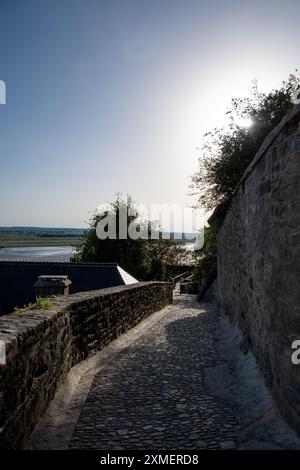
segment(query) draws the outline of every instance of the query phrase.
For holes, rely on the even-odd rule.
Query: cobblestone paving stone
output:
[[[210,395],[204,383],[204,368],[224,363],[214,350],[213,338],[216,321],[216,314],[213,304],[198,304],[193,296],[176,297],[174,304],[164,316],[131,345],[109,365],[96,375],[77,424],[69,448],[80,449],[202,449],[233,448],[238,437],[239,429],[232,411]]]

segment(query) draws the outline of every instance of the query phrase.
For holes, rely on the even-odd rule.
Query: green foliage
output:
[[[160,238],[159,240],[149,240],[147,244],[147,264],[149,267],[149,271],[146,277],[147,280],[166,280],[166,266],[170,265],[174,265],[184,263],[187,255],[185,248],[173,240]]]
[[[81,238],[77,247],[77,253],[72,259],[72,261],[99,262],[116,262],[134,276],[139,277],[147,271],[146,260],[147,248],[145,240],[141,239],[133,240],[129,238],[122,239],[120,233],[119,220],[119,216],[122,206],[126,205],[129,212],[133,207],[133,202],[129,196],[125,202],[118,197],[108,208],[100,212],[98,211],[94,213],[90,221],[90,228]],[[99,222],[106,217],[116,214],[116,239],[107,238],[103,240],[98,238],[96,229]],[[136,217],[128,215],[127,227]]]
[[[205,278],[211,265],[215,262],[216,258],[216,249],[217,243],[216,234],[213,228],[209,227],[205,227],[204,232],[204,243],[203,247],[200,251],[195,254],[196,262],[194,273],[194,278],[201,281]]]
[[[46,310],[51,308],[55,306],[54,305],[53,301],[49,298],[37,298],[35,303],[30,303],[27,305],[26,305],[21,309],[20,309],[17,307],[16,306],[14,310],[17,312],[20,310],[26,309],[29,310]]]
[[[220,203],[229,203],[237,185],[247,167],[251,162],[266,136],[281,120],[289,110],[293,107],[295,99],[299,97],[300,77],[292,74],[280,88],[267,94],[258,92],[257,83],[253,83],[250,97],[242,99],[232,99],[231,108],[227,113],[229,118],[229,129],[217,128],[205,135],[205,141],[202,155],[199,160],[199,169],[192,179],[192,186],[194,194],[198,196],[200,204],[210,210]],[[243,127],[242,122],[246,119],[251,120],[252,124],[249,128]]]
[[[177,245],[175,241],[162,239],[160,234],[159,240],[153,240],[146,238],[131,239],[130,237],[123,238],[120,232],[119,219],[120,211],[125,208],[127,212],[127,229],[131,223],[136,223],[136,232],[139,233],[143,230],[147,235],[152,225],[149,221],[137,218],[137,212],[134,203],[129,195],[125,199],[118,196],[116,200],[110,204],[107,208],[94,213],[90,221],[90,228],[81,238],[77,248],[77,254],[73,256],[72,261],[99,262],[116,262],[124,269],[139,280],[165,280],[166,264],[176,264],[180,262],[186,252],[184,248]],[[98,238],[97,233],[97,224],[110,215],[115,215],[116,225],[116,235],[115,239],[107,238],[103,240]]]

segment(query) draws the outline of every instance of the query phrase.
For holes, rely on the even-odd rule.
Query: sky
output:
[[[247,95],[253,79],[257,78],[260,90],[268,91],[277,86],[299,66],[300,4],[299,0],[78,0],[0,0],[0,79],[6,83],[6,105],[0,105],[0,226],[20,225],[58,227],[84,227],[94,209],[99,205],[112,200],[118,192],[130,194],[135,201],[144,204],[189,204],[190,177],[195,172],[204,132],[224,123],[224,115],[232,97]]]

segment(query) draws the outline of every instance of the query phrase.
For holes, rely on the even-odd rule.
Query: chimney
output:
[[[69,293],[69,287],[71,283],[67,275],[40,275],[34,285],[35,289],[35,293],[37,298],[41,297],[62,296],[62,295],[67,296]]]

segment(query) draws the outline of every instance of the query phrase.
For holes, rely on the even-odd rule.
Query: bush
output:
[[[250,96],[243,99],[232,99],[231,108],[228,112],[229,126],[227,130],[223,128],[217,128],[206,134],[202,155],[199,160],[199,169],[193,177],[191,186],[194,194],[198,196],[199,202],[208,209],[212,209],[222,202],[229,205],[237,185],[247,167],[251,162],[266,136],[281,120],[294,105],[295,99],[299,99],[300,77],[292,74],[287,81],[282,83],[282,87],[267,94],[258,92],[256,83],[254,81]],[[252,123],[251,127],[244,127],[244,123]]]

